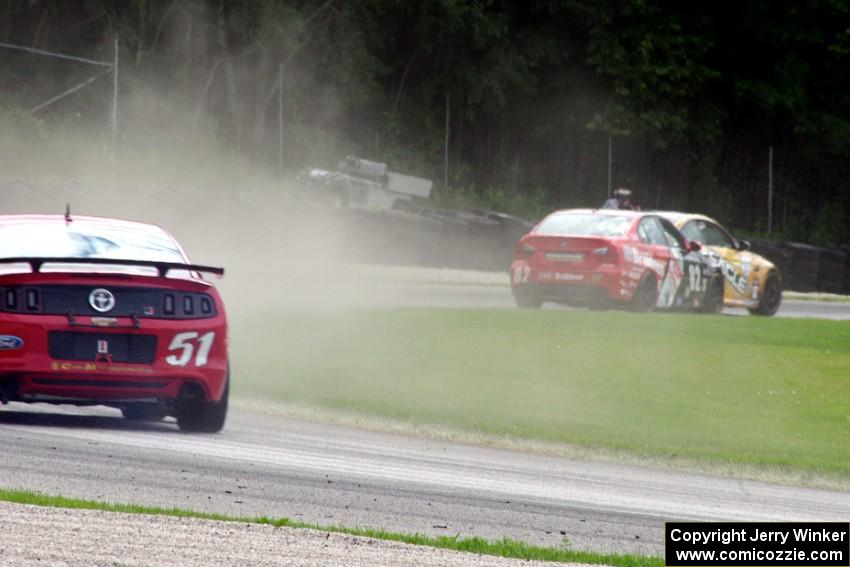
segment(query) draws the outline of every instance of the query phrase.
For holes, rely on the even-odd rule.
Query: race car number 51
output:
[[[181,332],[174,336],[169,346],[169,352],[180,351],[173,354],[168,355],[165,359],[169,365],[182,367],[188,365],[194,354],[195,356],[195,366],[201,367],[207,364],[209,354],[215,338],[215,332],[210,332],[199,336],[199,332]],[[197,353],[195,354],[195,347],[197,342]]]

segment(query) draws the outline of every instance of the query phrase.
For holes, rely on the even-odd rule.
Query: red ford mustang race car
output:
[[[511,265],[511,285],[516,304],[524,308],[538,308],[546,301],[602,308],[621,306],[637,311],[660,309],[694,310],[713,313],[719,312],[723,305],[723,279],[715,263],[701,253],[699,244],[688,242],[669,221],[655,214],[609,209],[574,209],[557,211],[547,216],[516,244]]]
[[[113,219],[64,215],[0,215],[0,395],[3,401],[42,402],[84,405],[100,404],[119,408],[128,420],[156,420],[172,414],[183,431],[218,432],[225,424],[229,387],[225,309],[215,288],[201,277],[202,272],[223,275],[223,269],[190,264],[176,240],[159,226]]]

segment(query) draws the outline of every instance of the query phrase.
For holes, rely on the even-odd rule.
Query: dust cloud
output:
[[[122,97],[122,115],[137,117],[121,124],[119,142],[113,146],[106,123],[65,123],[60,127],[0,108],[0,214],[29,213],[63,213],[68,203],[72,214],[115,217],[159,224],[174,235],[194,263],[225,267],[226,275],[220,280],[210,276],[224,298],[230,326],[230,350],[236,398],[253,398],[270,383],[295,385],[311,382],[311,375],[291,376],[279,368],[280,348],[299,346],[309,352],[319,366],[328,355],[332,335],[311,337],[314,345],[275,345],[273,337],[288,325],[287,312],[327,313],[355,309],[405,305],[409,284],[428,279],[436,272],[406,271],[363,264],[364,249],[368,248],[368,258],[381,258],[384,245],[388,254],[396,243],[362,235],[362,216],[305,197],[294,182],[294,171],[278,171],[217,142],[213,133],[193,127],[193,113],[147,88]],[[269,341],[268,348],[258,349],[251,341]],[[337,394],[346,387],[343,379],[332,387]]]
[[[386,300],[387,286],[381,286],[379,299],[364,267],[354,265],[363,252],[349,213],[309,199],[296,189],[292,173],[266,170],[201,133],[190,134],[169,132],[123,140],[113,149],[103,133],[82,128],[26,137],[8,129],[0,137],[0,213],[62,213],[68,203],[73,214],[115,217],[159,224],[174,235],[195,263],[224,266],[228,273],[217,283],[230,310],[262,306],[301,309],[349,308],[374,304],[378,299]],[[368,241],[371,255],[380,257],[381,242]],[[33,121],[18,128],[38,125]]]

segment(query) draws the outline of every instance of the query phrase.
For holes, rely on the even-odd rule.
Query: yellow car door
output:
[[[707,247],[718,256],[721,269],[725,282],[725,290],[724,295],[727,304],[736,304],[748,307],[758,303],[758,281],[756,272],[754,268],[752,255],[719,225],[705,219],[696,218],[686,221],[681,228],[682,233],[690,240],[695,240]]]

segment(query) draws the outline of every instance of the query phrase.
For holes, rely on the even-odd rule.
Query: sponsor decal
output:
[[[579,281],[583,280],[583,274],[569,273],[555,273],[554,275],[556,281]]]
[[[11,335],[0,335],[0,350],[13,350],[21,348],[25,342],[21,338]]]
[[[538,281],[580,281],[584,278],[583,274],[572,273],[550,272],[539,272],[537,276]]]
[[[123,373],[150,374],[154,372],[153,369],[145,366],[134,366],[118,364],[108,364],[85,362],[87,363],[65,362],[51,362],[51,370],[56,371],[85,372],[114,372]]]
[[[560,262],[581,262],[584,256],[582,253],[554,252],[549,252],[545,254],[546,259],[555,261]]]
[[[737,272],[734,266],[729,262],[725,260],[721,260],[720,263],[721,271],[724,277],[740,295],[745,295],[746,291],[746,277],[744,274]]]

